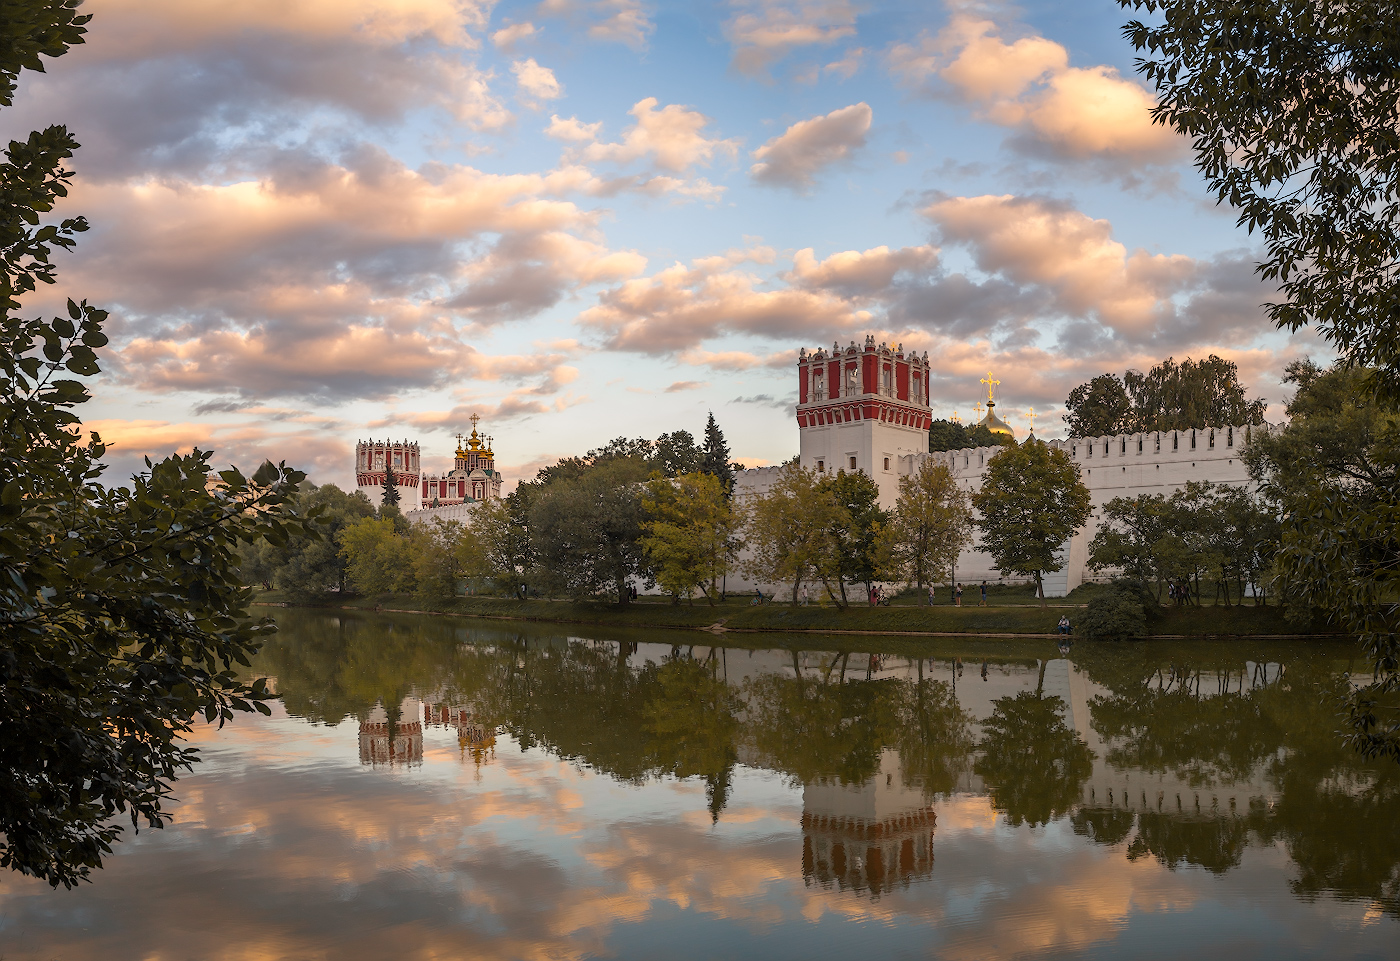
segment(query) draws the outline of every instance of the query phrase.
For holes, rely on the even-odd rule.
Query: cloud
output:
[[[641,0],[543,0],[537,8],[537,15],[561,18],[583,26],[588,37],[600,41],[621,43],[635,49],[643,49],[655,28]]]
[[[771,66],[784,58],[795,49],[806,46],[825,46],[856,34],[857,6],[844,0],[730,0],[736,12],[725,25],[725,34],[733,49],[732,66],[741,73],[750,76],[765,76]]]
[[[491,34],[491,39],[494,46],[506,52],[514,52],[516,45],[525,40],[532,39],[539,32],[531,22],[527,21],[508,25]]]
[[[887,67],[898,82],[931,94],[947,93],[975,107],[980,118],[1013,130],[1010,145],[1023,152],[1067,161],[1094,158],[1139,164],[1175,162],[1185,155],[1185,142],[1167,128],[1152,123],[1149,113],[1156,100],[1147,89],[1108,66],[1071,67],[1067,50],[1059,43],[1032,34],[1007,43],[995,23],[960,13],[937,35],[924,35],[912,42],[896,43],[887,51]]]
[[[663,170],[679,173],[697,164],[709,165],[716,156],[732,156],[737,152],[738,141],[707,138],[702,132],[710,121],[702,113],[674,103],[657,110],[658,99],[650,96],[636,103],[629,112],[637,121],[624,132],[622,141],[614,143],[592,143],[583,150],[582,155],[587,161],[626,164],[646,158]]]
[[[848,158],[853,151],[863,146],[872,121],[872,111],[868,104],[861,102],[790,126],[784,133],[770,140],[752,153],[757,162],[750,167],[750,175],[760,183],[803,189],[811,187],[815,176],[821,169]]]
[[[533,58],[512,62],[512,69],[525,102],[533,108],[538,108],[539,102],[560,98],[563,94],[563,90],[551,69],[541,66]]]
[[[675,393],[701,389],[709,386],[709,381],[698,381],[689,380],[674,382],[665,389],[665,393]]]
[[[794,253],[791,278],[803,286],[838,290],[853,294],[877,294],[891,287],[900,272],[924,273],[937,263],[938,253],[931,245],[891,249],[886,245],[862,251],[847,251],[835,253],[820,262],[816,259],[812,248],[805,248]]]
[[[1057,308],[1071,316],[1092,316],[1117,333],[1136,338],[1148,335],[1158,326],[1173,297],[1195,282],[1198,268],[1196,261],[1184,255],[1153,254],[1141,249],[1131,251],[1112,237],[1112,225],[1106,220],[1092,218],[1063,204],[1038,197],[989,196],[938,199],[922,211],[937,227],[943,240],[966,246],[979,269],[1023,285],[1034,285],[1053,295]]]
[[[565,119],[561,118],[557,115],[552,115],[550,124],[544,131],[546,135],[552,138],[568,142],[583,143],[596,141],[602,126],[601,121],[590,124],[585,124],[573,117]]]
[[[839,60],[828,63],[822,69],[823,74],[834,74],[844,79],[850,79],[860,68],[865,52],[863,48],[854,48],[846,51],[843,57]]]

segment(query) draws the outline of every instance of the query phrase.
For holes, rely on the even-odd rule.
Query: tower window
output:
[[[884,470],[889,472],[890,466],[890,460],[887,456],[883,460]]]
[[[817,460],[817,470],[820,472],[824,472],[824,460]]]
[[[849,458],[849,467],[851,470],[855,470],[857,465],[857,458],[853,456]]]

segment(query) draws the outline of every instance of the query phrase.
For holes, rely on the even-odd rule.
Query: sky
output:
[[[56,213],[92,222],[75,252],[59,255],[60,284],[24,305],[46,311],[70,296],[109,308],[111,341],[83,421],[110,443],[111,481],[174,451],[213,450],[215,467],[282,461],[349,489],[356,439],[417,439],[428,471],[450,468],[455,435],[478,413],[508,483],[617,437],[701,431],[711,410],[743,464],[777,464],[796,453],[797,350],[874,338],[930,355],[934,416],[971,416],[989,370],[1000,380],[998,413],[1043,437],[1063,436],[1063,400],[1072,387],[1099,374],[1216,353],[1238,363],[1245,384],[1281,418],[1286,362],[1327,353],[1315,338],[1277,333],[1260,307],[1275,294],[1254,277],[1257,243],[1206,192],[1185,140],[1149,120],[1152,97],[1133,71],[1134,52],[1119,31],[1129,16],[1111,0],[1027,4],[782,0],[665,3],[629,0],[88,0],[89,41],[23,81],[15,106],[0,113],[0,137],[65,123],[79,140],[73,189]]]

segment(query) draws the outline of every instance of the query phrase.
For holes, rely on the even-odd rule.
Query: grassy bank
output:
[[[830,607],[796,607],[780,604],[751,605],[747,598],[735,598],[713,607],[702,602],[676,605],[650,599],[623,606],[608,603],[471,597],[428,599],[408,595],[342,596],[311,602],[298,602],[275,591],[260,592],[255,601],[265,604],[443,614],[489,618],[641,628],[703,629],[720,623],[727,631],[782,632],[798,631],[897,634],[1039,635],[1053,633],[1060,615],[1068,612],[1073,622],[1083,608],[1053,607],[1047,610],[1019,604],[985,607],[852,606],[843,611]],[[1325,628],[1308,630],[1286,622],[1280,607],[1206,607],[1164,608],[1148,627],[1154,636],[1269,636],[1325,633]]]

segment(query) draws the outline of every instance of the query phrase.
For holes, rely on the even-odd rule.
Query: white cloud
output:
[[[508,25],[491,34],[492,43],[499,49],[508,52],[514,52],[516,45],[522,41],[534,38],[538,32],[533,23],[527,21]]]
[[[512,69],[525,102],[533,107],[537,107],[539,102],[558,98],[563,95],[563,90],[551,69],[540,65],[533,58],[512,62]]]
[[[725,33],[733,48],[733,67],[741,73],[752,76],[760,76],[795,49],[806,46],[824,46],[856,34],[857,6],[845,0],[731,0],[736,13],[725,26]]]
[[[583,26],[587,36],[600,41],[621,43],[636,49],[644,48],[654,28],[645,6],[640,0],[543,0],[536,9],[539,16],[557,17]]]
[[[757,182],[799,189],[810,187],[816,174],[823,168],[848,158],[853,151],[863,146],[872,121],[872,111],[868,104],[861,102],[792,125],[782,134],[770,140],[752,153],[757,162],[750,167],[750,173]]]
[[[636,103],[630,111],[637,121],[624,132],[622,141],[615,143],[594,143],[585,148],[582,155],[587,161],[623,164],[646,158],[663,170],[681,172],[697,164],[708,165],[718,155],[734,156],[739,141],[707,138],[702,131],[710,122],[704,115],[687,107],[673,104],[657,109],[658,99],[650,97]]]
[[[1097,157],[1133,162],[1168,162],[1182,156],[1184,143],[1167,128],[1152,123],[1149,113],[1156,101],[1147,89],[1108,66],[1071,67],[1067,50],[1060,44],[1034,34],[1007,42],[994,22],[958,13],[938,35],[925,35],[913,42],[895,43],[886,54],[889,70],[902,84],[934,93],[945,89],[975,107],[980,117],[1015,131],[1013,144],[1026,151],[1075,160]]]
[[[569,142],[581,143],[595,141],[602,127],[601,121],[590,124],[584,124],[575,117],[565,119],[552,114],[550,124],[544,131],[546,135],[552,138]]]

